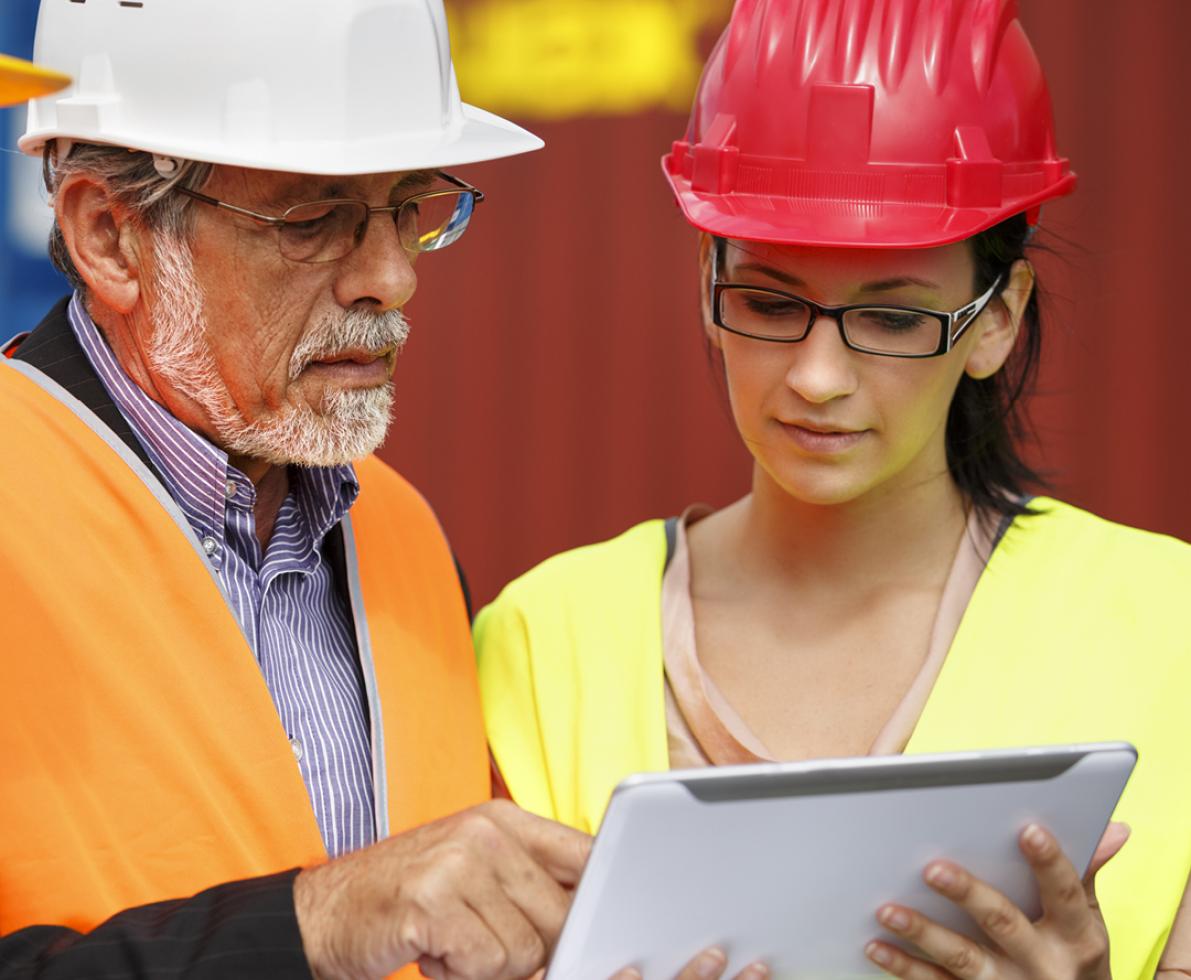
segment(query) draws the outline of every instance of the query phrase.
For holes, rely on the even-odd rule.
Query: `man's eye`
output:
[[[286,223],[285,229],[295,231],[308,231],[319,227],[327,222],[327,218],[325,216],[321,218],[310,218],[299,220],[291,220]]]
[[[287,220],[283,229],[287,237],[294,239],[316,238],[325,234],[335,225],[335,211],[332,207],[321,214],[304,214],[300,217],[292,217]]]
[[[339,209],[335,203],[313,203],[294,208],[285,215],[286,227],[300,228],[312,226],[331,218],[336,214]]]

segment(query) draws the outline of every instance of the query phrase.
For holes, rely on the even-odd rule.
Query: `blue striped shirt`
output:
[[[352,466],[289,469],[290,489],[278,513],[267,548],[262,552],[254,526],[255,485],[228,461],[227,454],[185,425],[145,394],[125,373],[76,293],[67,311],[73,331],[96,373],[164,480],[166,489],[182,510],[224,589],[229,604],[257,660],[301,771],[328,854],[335,856],[367,845],[375,840],[370,734],[356,652],[353,623],[335,586],[333,571],[321,553],[324,536],[346,515],[360,489]]]

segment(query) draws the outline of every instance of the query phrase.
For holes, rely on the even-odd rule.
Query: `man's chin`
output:
[[[328,467],[344,465],[372,454],[383,444],[390,424],[392,404],[391,385],[379,387],[339,390],[326,399],[321,412],[304,405],[247,425],[233,426],[224,435],[224,447],[227,451],[279,466]]]

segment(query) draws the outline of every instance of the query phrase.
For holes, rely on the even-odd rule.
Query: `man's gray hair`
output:
[[[51,197],[56,194],[66,177],[83,172],[102,182],[116,201],[134,214],[137,220],[147,228],[186,240],[193,229],[192,199],[171,192],[179,185],[198,190],[208,181],[212,170],[212,164],[192,161],[181,161],[177,172],[166,178],[157,173],[152,154],[115,146],[83,143],[72,145],[64,157],[59,158],[55,141],[49,141],[43,154],[43,174],[46,188]],[[49,239],[49,257],[74,288],[86,293],[86,286],[71,257],[56,218]]]

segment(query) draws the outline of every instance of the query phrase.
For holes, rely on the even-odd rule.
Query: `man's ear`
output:
[[[705,232],[700,234],[699,245],[699,259],[700,307],[704,332],[710,345],[717,349],[721,347],[721,338],[720,331],[713,321],[711,305],[712,250],[714,246],[714,238]]]
[[[1001,369],[1014,347],[1035,282],[1034,269],[1028,260],[1018,259],[1011,267],[1006,284],[1002,286],[999,293],[979,316],[977,339],[965,362],[965,373],[978,380],[991,376]]]
[[[139,253],[143,240],[141,230],[129,211],[114,200],[102,183],[85,174],[74,174],[65,178],[55,194],[55,213],[65,244],[78,271],[94,298],[118,313],[127,315],[134,309],[140,297],[142,266]]]

